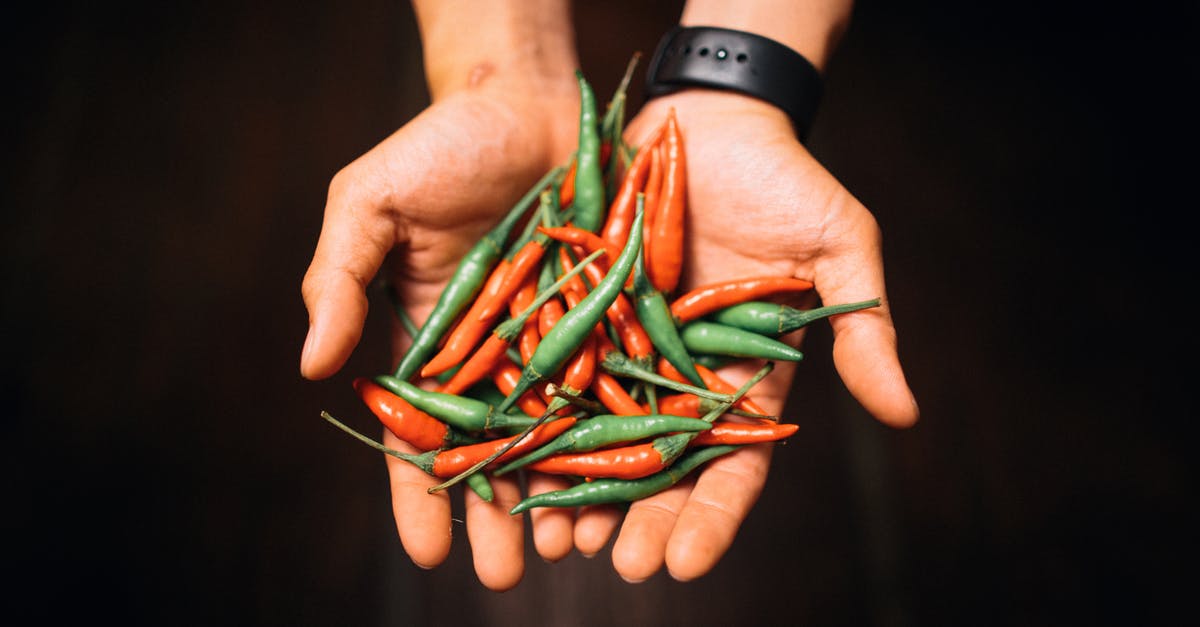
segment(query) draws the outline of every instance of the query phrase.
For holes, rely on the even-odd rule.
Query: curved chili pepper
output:
[[[517,316],[502,323],[495,328],[481,347],[472,354],[453,377],[438,391],[448,394],[458,394],[489,374],[499,361],[506,356],[507,350],[520,333],[532,315],[538,311],[543,303],[551,299],[562,287],[579,278],[578,274],[602,253],[593,253],[540,294]]]
[[[686,323],[680,330],[680,336],[689,351],[694,352],[738,357],[790,361],[799,361],[803,359],[803,352],[777,339],[735,327],[702,320]]]
[[[606,267],[620,255],[621,246],[613,243],[597,234],[572,225],[567,225],[558,227],[539,227],[537,232],[556,241],[580,246],[589,253],[598,250],[604,250],[607,257],[599,262],[602,267]]]
[[[502,255],[504,245],[511,232],[523,217],[531,203],[540,193],[560,172],[558,168],[554,168],[544,176],[509,211],[505,218],[475,244],[459,263],[430,314],[396,367],[393,376],[406,381],[415,374],[437,347],[439,342],[466,305],[480,291],[485,277]]]
[[[421,450],[429,450],[474,443],[478,440],[449,427],[443,422],[418,409],[403,399],[368,379],[358,378],[353,381],[353,386],[361,399],[386,428],[398,438]]]
[[[807,310],[796,309],[783,304],[753,301],[734,305],[714,312],[709,317],[712,321],[770,336],[778,336],[802,328],[815,321],[839,314],[877,307],[882,303],[880,298],[870,300],[836,305],[829,305]]]
[[[513,415],[497,409],[494,405],[468,397],[425,390],[405,380],[387,375],[377,375],[374,381],[419,409],[455,427],[468,432],[480,432],[498,430],[520,430],[533,424],[536,420],[528,416]]]
[[[506,395],[514,388],[521,375],[521,367],[515,364],[510,359],[503,359],[492,372],[493,381],[501,392]],[[522,395],[517,402],[517,406],[526,413],[532,416],[539,416],[547,411],[547,404],[534,392],[530,391]]]
[[[573,427],[535,450],[498,468],[494,475],[500,476],[551,455],[568,452],[586,452],[617,443],[630,442],[671,432],[697,432],[711,428],[711,424],[701,419],[662,415],[625,416],[605,414],[578,421]]]
[[[578,226],[590,231],[595,231],[603,225],[605,212],[603,172],[601,161],[601,140],[597,120],[595,94],[580,70],[576,70],[576,78],[580,93],[580,110],[576,165],[574,180],[574,196],[571,205],[575,210],[575,221]]]
[[[708,367],[697,364],[696,368],[703,381],[705,388],[712,391],[727,394],[733,394],[738,388],[727,381]],[[660,359],[658,363],[658,373],[667,378],[685,384],[688,380],[666,360]],[[748,397],[742,397],[734,406],[756,415],[767,415],[766,411]]]
[[[750,444],[782,440],[794,434],[799,428],[799,424],[789,423],[756,423],[721,422],[713,424],[712,428],[698,434],[691,442],[691,446],[699,446],[723,444]]]
[[[430,450],[420,454],[411,454],[393,449],[371,439],[332,417],[327,411],[321,414],[329,422],[363,442],[387,454],[411,463],[432,476],[441,478],[452,477],[464,471],[512,442],[516,441],[507,451],[497,457],[493,463],[505,461],[529,452],[553,440],[573,426],[577,419],[570,417],[543,424],[524,435],[518,435],[440,450]]]
[[[670,306],[671,313],[679,324],[697,319],[710,313],[730,306],[775,294],[810,290],[813,286],[812,281],[792,277],[760,276],[718,282],[698,287],[687,292],[673,301]]]
[[[475,300],[448,335],[440,351],[433,356],[420,370],[420,377],[433,377],[461,362],[488,332],[492,323],[491,319],[481,319],[479,315],[488,298],[493,295],[502,283],[511,263],[507,260],[500,260],[487,280],[479,298]]]
[[[673,293],[677,287],[682,268],[686,202],[686,160],[682,144],[682,138],[673,107],[668,112],[666,131],[663,140],[666,158],[663,170],[662,190],[655,213],[647,263],[648,274],[656,289],[665,294]]]
[[[603,371],[595,373],[590,389],[596,397],[610,412],[620,415],[637,415],[646,413],[639,403],[635,401],[616,378]]]
[[[650,281],[646,275],[644,259],[639,256],[634,272],[634,280],[635,310],[643,328],[649,336],[656,350],[681,372],[694,386],[703,387],[703,383],[684,344],[662,294]]]
[[[640,210],[634,222],[638,230],[628,241],[620,256],[614,262],[605,278],[575,307],[565,312],[558,322],[545,334],[537,349],[524,368],[521,382],[500,407],[501,411],[507,410],[521,394],[536,382],[556,373],[563,364],[583,342],[605,315],[605,311],[620,292],[635,260],[641,257],[641,228],[642,214]]]
[[[480,297],[484,302],[480,304],[478,316],[481,321],[489,321],[495,318],[518,289],[524,284],[525,280],[543,257],[549,237],[540,231],[542,227],[537,227],[537,231],[526,244],[513,255],[510,266],[499,286],[489,294]],[[552,211],[557,211],[553,207],[552,196],[548,191],[541,194],[540,214],[545,221]]]
[[[618,479],[598,479],[561,490],[543,493],[525,498],[510,510],[510,515],[518,514],[535,507],[576,507],[599,504],[629,502],[645,498],[671,487],[691,472],[708,461],[736,450],[739,446],[721,445],[698,448],[681,457],[669,468],[639,479],[626,480]]]
[[[651,161],[651,156],[656,150],[665,127],[665,123],[658,127],[636,152],[634,158],[622,179],[622,183],[609,209],[606,222],[600,233],[602,238],[618,248],[625,244],[636,209],[636,195],[646,187]]]

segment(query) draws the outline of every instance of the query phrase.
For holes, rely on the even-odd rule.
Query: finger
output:
[[[744,448],[710,462],[697,479],[696,484],[682,510],[666,547],[666,564],[671,577],[680,581],[688,581],[708,573],[730,547],[741,524],[759,496],[765,483],[772,450],[772,445],[755,445]]]
[[[302,293],[309,315],[309,329],[301,355],[301,374],[308,379],[321,379],[332,375],[342,366],[359,341],[367,312],[365,289],[396,242],[397,228],[394,215],[387,207],[385,184],[370,163],[372,158],[369,154],[361,160],[342,170],[331,183],[322,227],[313,259],[302,282]]]
[[[606,505],[586,506],[578,510],[574,533],[574,542],[580,553],[586,557],[591,558],[601,551],[611,538],[624,516],[624,512],[618,507]]]
[[[817,268],[817,288],[824,303],[834,304],[881,298],[882,306],[834,316],[829,319],[834,335],[833,357],[836,370],[849,391],[865,409],[883,423],[896,427],[909,427],[919,418],[918,406],[901,367],[897,348],[896,333],[885,293],[880,230],[873,216],[846,193],[839,211],[842,215],[832,221],[841,225],[841,236],[833,238],[838,244],[830,247],[830,254],[819,261]]]
[[[664,563],[666,547],[681,510],[687,501],[691,487],[690,482],[680,484],[650,497],[636,501],[630,507],[613,548],[612,557],[614,568],[622,578],[631,583],[644,581],[660,570]]]
[[[490,503],[483,500],[470,490],[466,491],[465,503],[467,534],[472,550],[474,567],[481,583],[490,589],[501,592],[510,589],[519,584],[524,572],[524,548],[523,519],[520,515],[512,516],[508,513],[520,500],[520,488],[513,479],[489,477],[495,493],[494,500]]]
[[[410,463],[391,456],[385,456],[392,496],[393,511],[401,543],[412,561],[422,568],[432,568],[445,561],[451,546],[451,506],[447,493],[428,494],[428,489],[437,484],[437,480]],[[419,453],[415,448],[385,430],[383,441],[389,447],[406,452]]]
[[[529,511],[533,530],[532,536],[537,553],[548,562],[555,562],[567,556],[574,546],[573,538],[575,519],[573,508],[538,507]],[[528,480],[529,495],[534,495],[568,488],[571,484],[562,478],[540,473],[530,473]]]

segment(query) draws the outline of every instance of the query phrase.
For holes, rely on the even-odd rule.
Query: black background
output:
[[[321,408],[367,421],[348,382],[387,363],[385,302],[376,293],[365,340],[342,373],[324,383],[301,380],[297,363],[307,324],[298,286],[315,244],[328,181],[335,172],[418,112],[427,100],[409,5],[374,0],[360,3],[73,3],[41,5],[5,25],[3,373],[6,481],[4,623],[25,625],[111,618],[130,625],[668,624],[959,625],[1163,624],[1186,604],[1194,529],[1194,324],[1195,102],[1184,89],[1197,84],[1195,5],[1110,9],[1094,3],[862,2],[832,63],[809,149],[875,213],[884,231],[887,278],[904,363],[924,413],[918,427],[902,432],[878,426],[852,402],[831,368],[828,327],[813,328],[787,413],[802,429],[775,457],[765,493],[727,556],[707,577],[682,585],[662,573],[640,586],[622,582],[606,554],[545,565],[532,552],[523,584],[506,594],[486,592],[474,577],[461,523],[449,562],[429,573],[408,563],[396,541],[381,459],[318,419]],[[632,51],[648,51],[679,14],[677,4],[575,3],[583,68],[600,94],[611,93]]]

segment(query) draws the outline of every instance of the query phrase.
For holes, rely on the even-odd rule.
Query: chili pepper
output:
[[[640,406],[630,395],[616,378],[605,372],[600,371],[595,373],[590,389],[604,406],[612,413],[620,415],[636,415],[645,413]]]
[[[480,291],[484,278],[497,262],[503,251],[503,247],[512,230],[524,215],[530,204],[545,186],[560,173],[556,167],[550,171],[530,189],[495,227],[481,238],[461,260],[424,324],[402,357],[394,372],[396,378],[406,380],[413,376],[436,349],[439,342],[466,305]]]
[[[516,443],[496,459],[495,463],[506,461],[535,450],[558,437],[574,425],[577,419],[570,417],[543,424],[524,436],[513,436],[439,450],[430,450],[420,454],[411,454],[395,450],[371,439],[332,417],[325,411],[321,415],[329,422],[363,442],[389,455],[409,462],[431,475],[440,478],[452,477],[462,472],[511,442]]]
[[[588,336],[621,290],[635,260],[641,257],[641,225],[642,215],[640,211],[634,221],[639,232],[630,238],[621,254],[614,262],[605,278],[575,307],[565,312],[558,322],[545,333],[537,349],[524,368],[521,382],[499,408],[504,412],[532,384],[554,374]]]
[[[686,203],[686,160],[682,144],[682,138],[673,107],[668,112],[666,133],[663,138],[666,159],[663,170],[662,190],[655,213],[652,229],[650,252],[646,262],[649,276],[656,289],[665,294],[673,293],[677,287],[682,268],[683,258],[684,223]]]
[[[651,371],[637,365],[627,357],[615,350],[605,352],[600,362],[601,367],[610,374],[621,377],[633,378],[678,392],[687,393],[724,402],[731,398],[730,394],[713,391],[702,387],[698,387],[684,381],[673,379]]]
[[[601,141],[596,116],[596,104],[593,90],[581,71],[576,70],[576,77],[581,96],[576,166],[574,181],[574,197],[571,203],[575,210],[575,221],[578,226],[590,231],[595,231],[601,227],[604,221],[605,204],[603,175],[601,163]]]
[[[662,294],[650,281],[646,275],[644,259],[639,255],[634,272],[634,303],[637,316],[643,328],[649,336],[655,349],[681,372],[694,385],[702,387],[703,383],[684,344]]]
[[[738,357],[780,360],[785,361],[800,361],[803,357],[803,353],[791,346],[771,337],[748,331],[739,328],[712,322],[699,320],[685,324],[680,330],[680,336],[689,351]]]
[[[692,417],[698,417],[710,411],[717,405],[718,401],[701,398],[691,394],[675,394],[659,398],[659,405],[660,413]],[[763,421],[777,422],[779,417],[756,413],[734,407],[729,409],[727,413],[738,415]]]
[[[644,210],[646,217],[643,227],[644,233],[643,254],[648,257],[651,253],[653,241],[652,235],[653,221],[656,215],[661,194],[663,165],[663,153],[662,142],[658,141],[653,147],[650,154],[650,163],[647,178],[644,189]],[[665,133],[665,120],[663,129]]]
[[[713,424],[712,428],[697,435],[691,442],[691,446],[701,446],[723,444],[750,444],[782,440],[794,434],[799,428],[799,424],[789,423],[758,423],[721,422]]]
[[[629,480],[615,479],[598,479],[561,490],[543,493],[525,498],[510,510],[510,515],[515,515],[536,507],[576,507],[600,504],[630,502],[654,495],[674,485],[688,474],[708,461],[736,450],[739,446],[729,445],[700,447],[679,458],[670,468],[642,478]]]
[[[497,325],[482,346],[471,355],[456,374],[444,385],[440,391],[447,394],[457,394],[487,376],[500,360],[505,357],[507,349],[517,337],[531,316],[539,310],[542,304],[553,297],[562,286],[567,284],[573,279],[578,279],[578,274],[602,253],[597,252],[591,255],[539,295],[517,316]]]
[[[499,390],[505,395],[514,388],[521,375],[521,368],[510,360],[503,358],[492,372],[493,381]],[[538,395],[531,391],[525,393],[518,399],[517,404],[524,412],[532,416],[539,416],[546,412],[548,406]]]
[[[377,375],[373,381],[404,399],[414,406],[450,425],[468,432],[521,429],[532,424],[536,420],[530,417],[514,415],[497,409],[494,405],[472,398],[426,390],[404,380],[388,375]]]
[[[606,258],[600,261],[601,267],[606,267],[619,256],[621,245],[615,244],[596,234],[573,225],[567,225],[558,227],[539,227],[538,232],[549,238],[561,242],[581,246],[585,251],[590,252],[597,250],[605,250]]]
[[[651,156],[655,151],[665,127],[665,123],[654,131],[637,151],[634,158],[622,179],[622,183],[609,209],[606,222],[600,234],[603,239],[618,247],[623,246],[628,236],[630,225],[636,210],[636,196],[646,186],[651,162]]]
[[[494,474],[500,476],[529,464],[557,453],[590,451],[616,443],[631,442],[665,433],[686,431],[691,432],[709,429],[712,425],[701,419],[662,415],[627,416],[605,414],[579,421],[570,429],[533,451],[498,468]]]
[[[708,367],[697,364],[696,368],[703,381],[706,388],[712,391],[728,394],[733,393],[737,388]],[[667,378],[683,383],[687,382],[686,378],[667,361],[660,359],[658,363],[658,373]],[[764,416],[768,413],[748,397],[744,397],[734,405],[750,413]]]
[[[500,260],[485,284],[481,297],[475,300],[447,337],[440,351],[421,368],[420,373],[421,377],[431,377],[440,373],[461,362],[488,332],[492,323],[492,319],[482,319],[479,314],[482,307],[501,285],[511,264],[508,260]]]
[[[576,153],[572,155],[566,170],[566,175],[559,190],[559,204],[564,207],[569,206],[573,203],[575,192],[575,182],[577,167]]]
[[[538,227],[538,231],[514,256],[501,284],[492,292],[480,298],[485,301],[479,307],[478,317],[482,321],[491,321],[500,312],[543,257],[549,237],[540,231],[542,227]],[[550,215],[552,201],[550,192],[542,192],[541,215]]]
[[[788,277],[760,276],[719,282],[694,288],[673,301],[670,306],[671,312],[679,324],[697,319],[709,313],[740,303],[778,293],[804,291],[811,289],[814,285],[810,280]]]
[[[353,381],[353,386],[361,399],[378,419],[398,438],[421,450],[428,450],[473,443],[478,440],[449,427],[443,422],[418,409],[403,399],[384,388],[365,378],[358,378]]]
[[[815,321],[835,315],[879,306],[882,299],[876,298],[871,300],[835,305],[829,305],[807,310],[800,310],[782,304],[753,301],[731,306],[712,313],[709,317],[712,321],[769,336],[778,336],[801,328]]]

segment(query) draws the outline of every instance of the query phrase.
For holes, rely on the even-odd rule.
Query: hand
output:
[[[895,333],[885,294],[879,227],[870,212],[812,158],[796,138],[782,111],[752,98],[724,92],[691,90],[650,101],[631,123],[627,135],[634,147],[665,119],[669,108],[674,107],[683,135],[687,160],[688,206],[684,269],[679,291],[720,280],[759,275],[796,276],[814,281],[816,295],[827,305],[881,297],[883,306],[830,318],[834,334],[833,356],[836,368],[851,394],[880,421],[899,428],[914,424],[919,413],[898,361]],[[643,581],[665,565],[674,579],[691,580],[708,572],[730,546],[738,528],[763,489],[773,446],[758,444],[714,461],[694,480],[633,504],[625,515],[612,555],[614,567],[628,581]],[[621,518],[612,508],[582,509],[576,526],[575,544],[587,554],[605,545]],[[773,373],[749,392],[767,411],[781,411],[794,373],[793,364],[779,363]],[[722,375],[736,384],[746,381],[759,364],[723,370]],[[798,345],[802,331],[787,338]]]
[[[359,340],[367,310],[366,287],[389,256],[397,263],[388,271],[415,321],[423,322],[461,257],[535,181],[556,165],[565,164],[577,141],[578,92],[572,75],[564,74],[564,83],[552,85],[513,84],[497,79],[443,97],[389,138],[336,174],[330,186],[322,231],[302,289],[311,326],[301,360],[301,374],[310,379],[329,377],[342,366]],[[427,489],[441,482],[406,462],[387,457],[397,527],[403,546],[415,563],[429,569],[445,560],[451,546],[451,507],[448,493],[428,494]],[[521,499],[514,479],[494,479],[496,501],[490,505],[466,490],[466,524],[480,581],[499,591],[516,585],[523,573],[522,518],[506,514]],[[562,512],[545,512],[533,517],[538,548],[546,559],[558,559],[570,552],[573,519]],[[558,479],[535,477],[530,480],[531,490],[542,491],[567,487]],[[384,430],[384,444],[410,453],[415,450]],[[395,332],[395,353],[398,359],[410,338]]]

